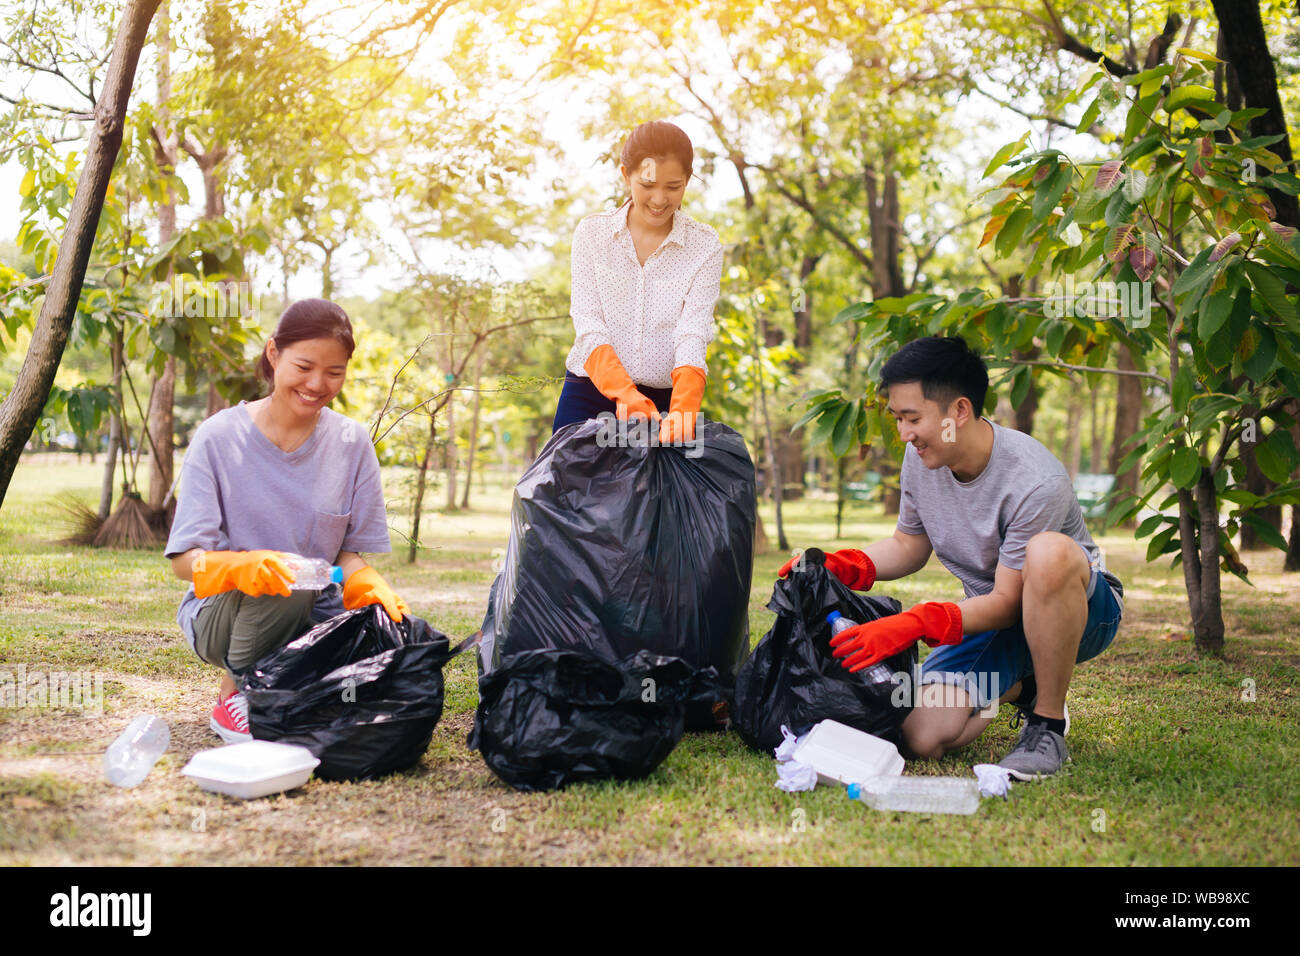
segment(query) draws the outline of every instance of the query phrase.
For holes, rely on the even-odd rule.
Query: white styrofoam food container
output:
[[[189,776],[203,789],[242,798],[254,798],[295,788],[306,782],[320,762],[306,747],[261,740],[254,740],[207,750],[194,755],[181,772]]]
[[[831,720],[823,720],[813,727],[795,750],[792,759],[810,765],[817,771],[819,783],[844,785],[865,780],[875,776],[901,775],[906,763],[893,744],[875,736]]]

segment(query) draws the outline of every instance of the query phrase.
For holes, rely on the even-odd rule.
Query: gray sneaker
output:
[[[1034,780],[1057,773],[1069,756],[1064,737],[1052,731],[1040,723],[1028,722],[1021,732],[1014,749],[997,765],[1009,771],[1012,776],[1023,781]]]
[[[1010,703],[1017,709],[1010,722],[1011,729],[1016,729],[1033,714],[1037,696],[1036,679],[1032,673],[1022,680],[1022,690],[1018,698]],[[1070,718],[1068,704],[1063,704],[1063,718],[1065,722],[1064,736],[1069,734]]]

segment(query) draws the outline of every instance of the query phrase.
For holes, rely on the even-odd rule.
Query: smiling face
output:
[[[934,400],[925,399],[920,382],[898,382],[889,387],[888,411],[895,419],[901,441],[913,445],[924,464],[931,469],[952,464],[959,456],[961,439],[965,424],[971,420],[971,402],[962,395],[944,407]]]
[[[626,166],[620,165],[620,171],[631,192],[632,208],[629,213],[629,221],[635,220],[643,228],[657,230],[669,227],[673,214],[680,207],[689,175],[677,158],[670,156],[644,158],[636,170],[628,170]]]
[[[312,419],[337,396],[345,381],[349,355],[343,344],[335,338],[319,338],[299,341],[278,349],[273,339],[268,342],[266,349],[267,358],[274,371],[273,403],[290,417],[306,421]]]

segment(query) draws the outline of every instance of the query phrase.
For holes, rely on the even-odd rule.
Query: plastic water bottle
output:
[[[873,684],[893,682],[893,673],[886,664],[882,661],[867,669],[864,676],[867,681]],[[827,616],[827,621],[831,628],[832,637],[849,628],[857,626],[856,622],[843,616],[839,611],[831,611]]]
[[[285,553],[286,562],[295,576],[294,582],[289,583],[290,590],[321,590],[333,583],[342,583],[342,572],[340,567],[332,565],[323,559],[309,558],[297,554]]]
[[[908,776],[882,776],[872,778],[862,783],[848,784],[847,791],[848,798],[860,801],[877,810],[951,814],[972,814],[979,808],[980,795],[977,781],[973,778]]]
[[[103,759],[104,772],[107,779],[118,787],[131,788],[141,783],[170,744],[170,732],[167,723],[160,718],[148,715],[141,715],[135,719],[109,747]]]

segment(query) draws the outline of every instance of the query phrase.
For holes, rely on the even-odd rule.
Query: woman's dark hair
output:
[[[270,338],[280,351],[297,342],[314,339],[333,338],[341,343],[350,359],[355,347],[351,323],[346,313],[340,306],[326,299],[310,298],[294,302],[281,314],[275,331]],[[270,384],[274,385],[274,374],[264,346],[258,367],[259,373]]]
[[[988,373],[982,358],[970,349],[963,338],[931,336],[915,340],[905,345],[884,364],[881,373],[881,388],[902,383],[919,382],[925,399],[934,401],[945,409],[959,396],[966,396],[970,401],[977,419],[982,414],[988,387]]]
[[[647,157],[672,157],[678,160],[689,179],[692,172],[693,160],[693,147],[687,134],[674,124],[664,121],[651,121],[636,127],[629,136],[621,151],[620,162],[630,172],[635,172]]]

